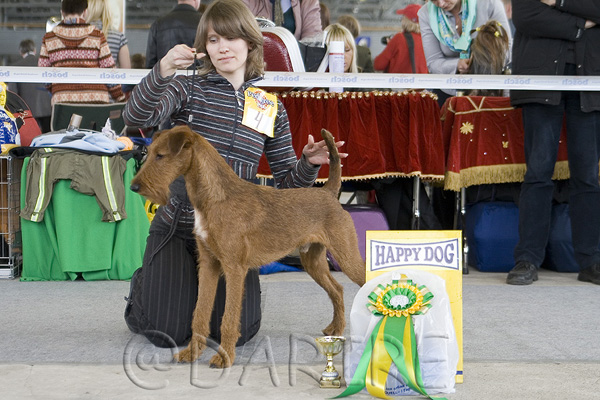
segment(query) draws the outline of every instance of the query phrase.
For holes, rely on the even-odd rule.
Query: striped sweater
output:
[[[38,63],[38,67],[67,67],[90,68],[113,68],[115,64],[105,37],[102,32],[93,26],[88,24],[82,19],[77,19],[76,23],[68,23],[62,22],[43,37]],[[110,103],[111,97],[116,101],[124,101],[125,97],[119,85],[94,84],[82,83],[51,83],[52,103],[97,103],[101,104]]]
[[[279,100],[274,132],[274,137],[270,138],[243,125],[242,120],[245,101],[244,91],[258,79],[246,82],[239,90],[235,91],[231,84],[219,74],[211,73],[205,76],[180,75],[164,78],[160,76],[158,62],[150,72],[134,89],[124,109],[123,114],[126,125],[145,127],[156,126],[170,117],[174,125],[189,125],[192,130],[200,134],[210,142],[239,176],[244,179],[255,178],[261,156],[264,152],[267,158],[277,186],[284,188],[312,186],[317,176],[319,167],[313,166],[302,157],[298,160],[291,143],[292,139],[287,114]]]
[[[120,51],[122,47],[128,45],[128,41],[126,37],[122,32],[115,30],[109,29],[105,35],[109,47],[117,68],[120,68],[119,64],[118,57]],[[89,22],[101,31],[103,31],[103,26],[102,21],[93,21]]]

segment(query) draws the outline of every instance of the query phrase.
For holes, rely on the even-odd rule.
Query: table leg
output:
[[[420,176],[413,176],[413,211],[411,227],[412,230],[420,230],[420,210],[419,206],[420,198]]]
[[[460,194],[460,209],[461,223],[463,246],[463,274],[468,274],[469,272],[468,259],[468,255],[469,249],[467,240],[465,227],[466,223],[466,189],[461,187]]]

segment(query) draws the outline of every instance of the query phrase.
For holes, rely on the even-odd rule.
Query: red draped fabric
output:
[[[526,168],[523,143],[524,138],[521,111],[510,106],[510,98],[503,97],[461,96],[448,99],[442,108],[443,132],[448,152],[446,166],[445,189],[458,191],[462,188],[474,185],[523,181]],[[568,179],[569,173],[568,168],[565,129],[561,136],[558,156],[553,179]]]
[[[343,180],[354,180],[398,176],[420,176],[426,179],[443,180],[445,168],[444,163],[445,157],[440,114],[435,95],[427,92],[412,92],[345,92],[341,94],[313,92],[292,92],[281,95],[280,98],[288,113],[292,135],[293,146],[299,156],[311,133],[317,141],[321,139],[320,132],[322,128],[329,130],[337,140],[345,141],[342,151],[350,154],[343,162]],[[270,176],[270,171],[264,155],[259,166],[259,176]],[[328,166],[323,166],[318,174],[321,181],[328,176]]]

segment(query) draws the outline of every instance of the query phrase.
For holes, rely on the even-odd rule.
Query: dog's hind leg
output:
[[[223,368],[230,367],[233,363],[235,359],[235,346],[240,335],[240,326],[241,312],[243,301],[245,280],[247,272],[247,268],[241,265],[227,266],[223,265],[223,271],[225,276],[226,288],[226,297],[223,318],[221,324],[221,349],[218,354],[212,357],[209,364],[214,368]]]
[[[198,297],[192,319],[192,337],[186,349],[183,350],[174,356],[175,360],[181,362],[193,362],[200,356],[207,345],[207,340],[210,333],[210,327],[209,325],[217,289],[218,280],[221,273],[219,261],[209,256],[207,251],[203,251],[199,248],[198,265]]]
[[[358,246],[358,241],[354,230],[354,226],[351,220],[348,224],[348,228],[339,230],[335,233],[330,233],[331,243],[329,250],[340,267],[342,271],[346,275],[355,283],[360,286],[364,285],[366,278],[366,273],[365,262],[360,253]],[[347,219],[350,219],[349,214]]]
[[[332,301],[333,309],[333,317],[332,322],[322,331],[326,335],[342,335],[345,328],[345,308],[343,298],[343,287],[333,277],[330,272],[326,257],[325,247],[319,243],[312,243],[307,252],[301,251],[300,254],[301,262],[304,269],[327,293]]]

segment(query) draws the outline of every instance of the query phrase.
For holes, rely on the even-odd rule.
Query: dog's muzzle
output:
[[[140,189],[140,185],[138,184],[131,184],[130,187],[131,191],[135,192],[137,193]]]

